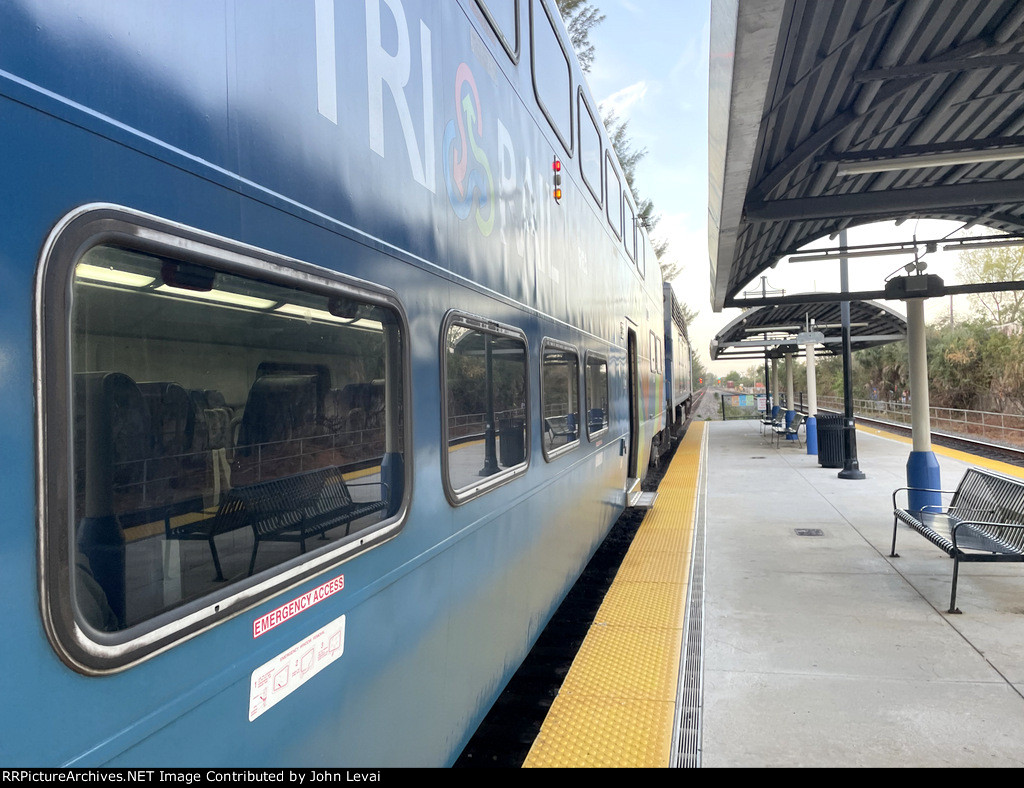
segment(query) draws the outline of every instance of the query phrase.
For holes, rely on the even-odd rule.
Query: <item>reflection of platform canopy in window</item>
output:
[[[462,329],[466,332],[455,339],[452,350],[460,355],[484,357],[488,351],[487,344],[490,343],[489,351],[492,356],[513,357],[518,357],[523,355],[525,351],[522,341],[519,339],[492,334],[456,326],[453,330]]]

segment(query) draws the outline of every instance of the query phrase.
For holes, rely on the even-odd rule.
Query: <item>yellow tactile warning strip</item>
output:
[[[1024,468],[950,448],[932,445],[932,451],[937,454],[964,462],[976,467],[981,467],[1018,478],[1024,478]],[[857,425],[857,430],[905,443],[909,445],[913,441],[908,437],[897,435],[879,429],[862,425]]]
[[[692,424],[677,449],[671,465],[661,483],[656,504],[645,517],[525,761],[523,767],[667,767],[670,762],[680,657],[684,632],[685,610],[702,439],[705,426],[703,422]]]

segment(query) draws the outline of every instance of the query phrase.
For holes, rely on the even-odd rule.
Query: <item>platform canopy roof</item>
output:
[[[712,0],[709,117],[709,243],[713,310],[733,305],[744,286],[769,267],[810,242],[849,226],[884,220],[923,217],[955,220],[1013,233],[1024,232],[1024,3],[1017,0]]]
[[[813,332],[821,335],[821,341],[816,341],[816,354],[839,355],[842,351],[841,308],[839,303],[786,304],[758,307],[746,310],[718,333],[711,343],[710,354],[712,360],[751,359],[776,358],[788,353],[803,352],[802,336]],[[903,340],[906,335],[906,319],[890,307],[878,302],[855,300],[850,303],[851,351]]]

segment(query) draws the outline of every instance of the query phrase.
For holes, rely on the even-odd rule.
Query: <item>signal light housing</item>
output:
[[[553,195],[555,202],[559,204],[562,197],[562,193],[561,184],[562,180],[561,173],[562,164],[556,155],[553,159],[552,169],[553,173]]]

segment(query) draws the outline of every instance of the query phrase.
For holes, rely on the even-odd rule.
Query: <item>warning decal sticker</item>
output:
[[[342,656],[344,648],[345,616],[343,615],[252,672],[248,720],[252,721],[307,682],[321,670]]]

